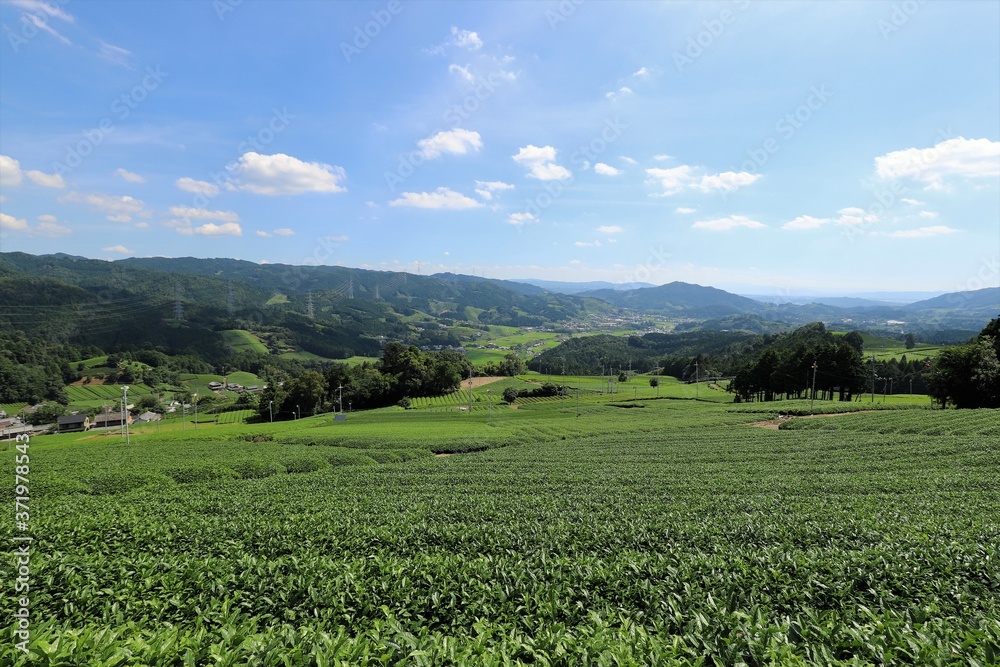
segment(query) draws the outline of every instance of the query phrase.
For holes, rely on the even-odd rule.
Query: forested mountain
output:
[[[722,317],[734,314],[763,312],[767,307],[762,303],[715,288],[674,281],[663,286],[626,290],[603,289],[585,292],[580,295],[598,298],[619,307],[651,312],[680,313],[692,317]]]

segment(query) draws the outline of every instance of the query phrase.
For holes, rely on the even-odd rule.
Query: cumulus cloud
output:
[[[22,174],[19,163],[16,159],[5,155],[0,155],[0,186],[5,187],[19,186],[22,182]]]
[[[270,232],[265,231],[261,230],[256,230],[255,234],[260,237],[268,238],[272,236]]]
[[[517,212],[519,213],[511,213],[507,219],[507,223],[519,227],[525,224],[538,222],[538,219],[533,214],[525,212],[523,213]]]
[[[264,155],[254,152],[243,154],[236,164],[229,167],[230,171],[240,174],[238,189],[258,194],[271,196],[284,195],[296,195],[313,192],[329,193],[346,191],[341,183],[347,176],[341,167],[315,162],[306,162],[285,154]]]
[[[724,172],[716,174],[704,173],[704,169],[687,165],[682,165],[668,169],[654,168],[646,169],[646,173],[659,185],[662,191],[658,196],[670,196],[678,194],[686,190],[696,190],[706,193],[722,191],[730,192],[751,184],[759,179],[762,175],[745,172]]]
[[[489,182],[476,180],[475,183],[476,187],[475,192],[481,196],[485,200],[492,200],[494,192],[499,192],[514,189],[514,185],[499,181],[495,181]]]
[[[180,206],[172,206],[170,210],[171,215],[181,219],[190,220],[199,220],[203,219],[218,220],[224,222],[236,222],[240,220],[238,214],[232,211],[223,211],[219,210],[211,211],[206,209]]]
[[[598,247],[602,246],[600,241],[589,242],[577,241],[573,244],[577,247]]]
[[[5,213],[0,213],[0,230],[5,231],[26,231],[28,228],[28,224],[26,220],[17,218]]]
[[[218,210],[212,211],[207,209],[178,206],[172,206],[170,212],[175,218],[167,222],[166,226],[174,228],[178,233],[186,235],[223,236],[227,235],[242,236],[242,229],[239,223],[239,216],[235,212]],[[195,226],[194,221],[213,220],[222,223],[208,222]]]
[[[920,211],[918,215],[920,217],[934,219],[932,218],[937,218],[939,214],[937,212],[929,211]]]
[[[633,78],[634,77],[644,78],[650,74],[649,70],[644,66],[632,74]]]
[[[114,246],[106,247],[101,250],[108,252],[128,255],[133,253],[134,251],[129,249],[123,245],[118,244]]]
[[[829,218],[818,218],[807,215],[799,216],[783,225],[781,228],[791,230],[807,230],[816,229],[833,221]]]
[[[482,141],[478,132],[458,128],[448,131],[442,131],[430,137],[417,141],[424,157],[431,159],[439,157],[444,153],[459,154],[467,154],[470,150],[477,151],[483,146]]]
[[[182,177],[175,180],[175,185],[180,189],[184,191],[202,195],[209,197],[213,197],[219,194],[219,188],[215,185],[206,181],[197,180],[187,177]]]
[[[654,155],[653,159],[659,161],[666,161],[674,158],[673,157],[673,156],[666,154],[656,154],[658,155]]]
[[[237,223],[229,222],[219,225],[212,223],[205,223],[201,225],[193,227],[178,227],[177,231],[182,234],[188,235],[219,236],[242,236],[242,227]]]
[[[146,183],[146,179],[142,176],[136,173],[130,172],[123,168],[118,168],[114,173],[127,182],[134,183]]]
[[[613,167],[604,163],[596,163],[594,166],[594,172],[601,175],[614,176],[619,175],[624,172],[621,170]]]
[[[620,226],[616,225],[605,225],[597,227],[597,231],[602,233],[609,234],[621,233],[624,229]]]
[[[289,228],[280,228],[273,230],[274,235],[286,237],[296,234],[293,230]]]
[[[516,162],[529,169],[529,176],[543,181],[556,180],[564,180],[571,178],[572,174],[569,170],[555,163],[556,155],[556,149],[551,146],[537,147],[533,145],[519,148],[519,153],[512,157]]]
[[[633,91],[629,88],[623,85],[618,91],[614,91],[606,93],[605,97],[613,101],[621,97],[633,94]]]
[[[634,159],[628,156],[620,156],[620,159],[625,162],[629,164],[634,165],[638,164],[637,160]]]
[[[431,209],[441,209],[458,210],[482,207],[483,203],[442,186],[433,192],[423,192],[419,193],[411,192],[404,192],[400,198],[389,202],[389,206],[398,206]]]
[[[77,192],[71,192],[61,197],[57,200],[64,203],[81,203],[107,215],[109,220],[128,222],[132,216],[143,213],[144,205],[142,201],[129,196],[114,196],[101,193],[86,194]],[[129,220],[124,220],[121,216],[128,216]]]
[[[58,174],[46,174],[40,171],[34,170],[24,172],[28,179],[34,183],[43,187],[56,188],[66,188],[66,183],[62,176]]]
[[[476,32],[467,30],[462,30],[452,25],[451,31],[452,37],[452,44],[471,50],[477,50],[483,46],[483,42]]]
[[[471,71],[471,65],[462,66],[455,64],[450,64],[448,70],[452,74],[456,74],[461,78],[467,82],[470,83],[474,82],[475,78],[474,74]]]
[[[678,207],[675,209],[675,213],[685,215],[695,213],[698,209],[686,207]]]
[[[896,231],[888,234],[888,236],[896,238],[917,238],[930,237],[957,233],[959,230],[945,226],[936,226],[922,227],[918,229]]]
[[[910,198],[902,198],[900,202],[906,203],[913,206],[922,206],[926,205],[925,202]]]
[[[743,227],[751,229],[759,229],[767,227],[764,224],[741,215],[733,215],[722,218],[695,222],[691,227],[695,229],[703,229],[713,231],[727,231],[739,227]]]
[[[948,178],[974,179],[979,178],[995,178],[1000,176],[1000,142],[984,139],[968,139],[958,137],[942,141],[930,148],[922,149],[912,148],[888,153],[875,159],[876,173],[879,177],[889,179],[907,179],[924,183],[926,190],[946,190]]]

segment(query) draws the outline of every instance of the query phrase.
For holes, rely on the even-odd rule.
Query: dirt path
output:
[[[507,377],[501,376],[494,376],[490,377],[472,377],[473,389],[498,381],[508,379]],[[461,384],[461,389],[468,389],[468,385],[469,379],[464,379]]]
[[[847,415],[869,413],[878,411],[872,410],[862,410],[858,411],[831,413],[825,413],[801,416],[785,416],[775,419],[756,422],[745,424],[747,425],[772,430],[779,430],[780,423],[794,419],[807,419],[814,418],[833,417]]]

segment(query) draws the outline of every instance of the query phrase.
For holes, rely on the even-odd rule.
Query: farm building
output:
[[[89,416],[85,414],[74,414],[72,415],[66,415],[58,417],[57,422],[57,430],[60,432],[83,431],[89,430],[91,424]]]
[[[137,417],[135,421],[141,423],[146,423],[158,421],[162,419],[161,415],[155,412],[147,411]]]
[[[213,391],[221,391],[224,387],[223,383],[216,381],[212,381],[207,384],[208,388]]]
[[[119,412],[111,412],[104,414],[100,414],[94,417],[90,428],[107,428],[120,427],[123,425],[122,414]],[[126,423],[131,424],[133,421],[131,415],[126,415]]]

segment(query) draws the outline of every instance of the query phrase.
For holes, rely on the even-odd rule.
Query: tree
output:
[[[916,347],[916,340],[914,334],[908,333],[905,337],[905,349],[910,350]]]
[[[503,399],[506,403],[511,404],[517,399],[519,394],[518,390],[514,387],[508,387],[504,389],[502,396]]]
[[[271,381],[263,390],[260,395],[258,410],[258,414],[261,420],[270,421],[272,415],[282,418],[281,409],[284,402],[287,397],[287,393],[283,386],[278,386],[277,382]]]
[[[651,377],[649,381],[649,385],[654,388],[655,388],[659,386],[659,379],[656,377]]]
[[[504,360],[500,363],[498,373],[500,375],[511,377],[524,373],[526,369],[524,361],[516,354],[510,353],[504,356]]]
[[[623,371],[619,373],[618,378],[618,382],[623,383],[624,383],[628,382],[629,378],[627,371]]]
[[[327,385],[322,375],[315,371],[307,371],[290,382],[288,386],[288,395],[283,404],[283,409],[287,411],[293,411],[297,414],[315,414],[327,393]]]
[[[863,338],[859,332],[855,331],[850,331],[844,338],[845,341],[860,354],[863,354]]]
[[[929,378],[929,394],[944,406],[950,402],[958,408],[1000,407],[1000,363],[995,350],[988,340],[981,338],[972,343],[948,348],[939,354]]]

